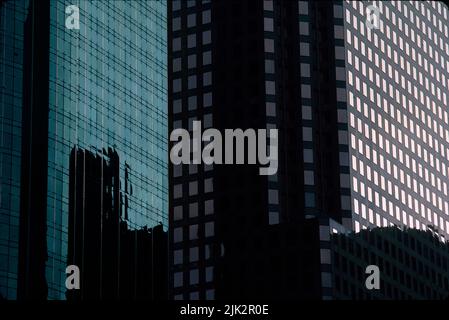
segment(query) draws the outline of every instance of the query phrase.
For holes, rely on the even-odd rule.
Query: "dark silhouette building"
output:
[[[308,274],[316,276],[310,277],[307,290],[310,294],[310,298],[319,299],[325,296],[340,300],[447,300],[449,296],[449,244],[442,242],[438,233],[432,227],[425,231],[404,227],[395,226],[366,229],[356,233],[343,227],[330,219],[314,219],[307,220],[305,224],[305,231],[308,247],[304,252],[304,256],[310,269]],[[379,289],[368,289],[365,282],[370,274],[367,270],[367,266],[377,266],[379,270]]]
[[[161,225],[149,229],[145,227],[141,229],[129,229],[127,220],[128,196],[132,194],[132,185],[127,179],[130,169],[126,169],[124,186],[121,190],[119,176],[120,160],[117,152],[111,149],[103,150],[101,154],[95,154],[75,147],[71,153],[70,172],[69,225],[68,259],[67,265],[78,265],[81,271],[81,289],[67,291],[67,297],[75,299],[140,299],[163,300],[167,299],[168,289],[167,283],[168,279],[168,249],[167,234]]]
[[[297,121],[299,114],[297,106],[299,92],[293,89],[299,84],[295,74],[295,63],[291,64],[292,68],[284,68],[280,66],[298,58],[294,40],[297,27],[291,23],[291,18],[277,20],[286,22],[281,29],[292,38],[275,46],[285,48],[282,59],[264,50],[266,34],[263,23],[266,13],[263,1],[174,1],[169,4],[169,108],[170,130],[181,127],[191,130],[192,120],[201,120],[204,128],[213,127],[222,131],[226,128],[256,129],[279,128],[279,158],[277,175],[261,177],[258,166],[196,165],[170,166],[170,211],[173,272],[171,282],[173,297],[177,299],[253,298],[272,297],[274,291],[279,298],[295,296],[301,283],[299,257],[282,252],[277,249],[289,247],[294,251],[300,240],[299,223],[303,218],[298,210],[302,205],[300,155],[293,146],[301,133]],[[286,1],[278,13],[287,17],[294,14],[295,3]],[[280,29],[270,34],[270,41],[282,40]],[[266,59],[273,68],[276,64],[276,74],[266,70]],[[272,93],[273,87],[279,88],[285,85],[292,89]],[[266,50],[275,50],[272,46]]]

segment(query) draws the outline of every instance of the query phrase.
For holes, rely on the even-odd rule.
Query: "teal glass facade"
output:
[[[49,298],[63,298],[65,293],[68,212],[69,160],[71,150],[75,145],[93,152],[113,147],[119,155],[122,167],[120,180],[124,179],[125,164],[131,168],[129,179],[133,186],[133,194],[129,198],[128,224],[132,227],[153,226],[159,223],[168,224],[167,138],[166,15],[166,3],[161,1],[79,1],[80,17],[80,30],[66,29],[66,6],[77,3],[62,1],[51,1],[50,24],[50,70],[48,170],[47,231],[48,258],[46,272]]]
[[[121,199],[120,206],[126,206],[126,217],[122,216],[130,229],[151,228],[160,224],[166,229],[168,225],[167,75],[166,20],[166,1],[98,1],[78,0],[74,1],[50,0],[49,45],[49,77],[41,81],[48,81],[48,150],[46,216],[46,256],[45,275],[49,299],[66,299],[65,285],[69,238],[70,158],[73,148],[83,149],[93,154],[104,154],[104,150],[114,149],[120,159],[119,184],[126,196],[126,204]],[[14,281],[17,277],[18,233],[20,182],[20,149],[14,148],[14,120],[18,126],[17,135],[20,140],[20,110],[22,102],[18,100],[16,107],[10,92],[16,92],[20,100],[20,89],[7,87],[5,92],[5,83],[12,84],[2,76],[2,137],[8,135],[1,144],[2,196],[0,223],[0,294],[14,300],[16,296]],[[27,1],[13,1],[1,6],[2,20],[2,45],[17,47],[20,43],[20,35],[10,40],[3,32],[13,27],[5,24],[11,19],[20,28],[27,10]],[[79,8],[80,30],[66,28],[66,6],[74,5]],[[18,70],[18,87],[20,83],[20,68],[6,58],[2,63],[2,71],[8,77],[16,77],[14,70]],[[9,9],[16,16],[8,15],[7,20],[2,18]],[[14,7],[21,3],[23,12]],[[101,203],[104,194],[98,194]],[[82,214],[93,214],[87,210]]]
[[[0,142],[0,200],[0,298],[16,299],[17,289],[17,280],[19,233],[20,199],[20,180],[22,108],[23,51],[24,47],[24,25],[27,14],[28,1],[7,1],[0,4],[0,121],[0,131],[1,135]]]

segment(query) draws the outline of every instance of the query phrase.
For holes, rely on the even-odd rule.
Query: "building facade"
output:
[[[392,288],[382,293],[347,294],[335,291],[338,272],[334,264],[341,248],[333,240],[340,234],[353,234],[356,239],[372,232],[374,236],[399,232],[395,245],[403,245],[410,232],[425,243],[429,232],[437,239],[432,250],[444,252],[448,225],[447,184],[447,146],[448,38],[447,7],[442,2],[292,1],[174,1],[169,7],[169,127],[192,130],[192,120],[202,120],[205,128],[277,128],[279,137],[279,159],[277,175],[261,177],[252,166],[204,165],[170,166],[170,231],[172,276],[170,285],[174,299],[217,299],[230,297],[309,298],[445,298],[447,269],[443,268],[422,273],[417,269],[410,273],[419,284],[408,288],[407,282],[385,282]],[[425,288],[432,280],[432,274],[442,279],[430,292]],[[388,254],[378,251],[380,259],[392,259]],[[365,279],[365,268],[362,275],[356,274],[354,279]],[[398,261],[396,266],[406,267],[406,260]],[[379,12],[378,20],[373,19],[372,12]],[[360,259],[366,264],[376,260]]]
[[[211,2],[205,1],[199,9],[195,1],[173,1],[168,3],[168,44],[169,56],[168,60],[169,80],[169,131],[178,128],[188,128],[189,113],[197,119],[201,117],[203,127],[211,127],[213,122],[212,108],[213,94],[211,90],[206,90],[212,85],[211,16]],[[201,295],[198,289],[191,292],[187,298],[198,299],[208,297],[212,299],[215,293],[212,285],[206,285],[212,282],[213,263],[211,268],[206,265],[207,261],[211,259],[214,243],[212,239],[214,228],[214,199],[208,195],[213,187],[213,179],[210,167],[204,166],[170,165],[169,169],[170,184],[169,198],[170,212],[170,232],[171,250],[170,261],[175,267],[170,280],[177,288],[197,285],[201,282],[206,284]],[[187,93],[189,89],[195,90],[196,94],[188,97]],[[198,243],[199,227],[204,240]],[[200,270],[198,262],[201,256],[203,262]],[[187,21],[187,9],[192,13]],[[182,199],[184,194],[193,200]],[[188,28],[193,28],[191,32],[187,32]],[[177,183],[181,179],[186,183]],[[206,179],[209,185],[206,190]],[[188,181],[191,174],[192,182]],[[183,223],[188,219],[192,222]],[[183,37],[177,36],[183,32]],[[206,223],[208,227],[206,236]],[[189,267],[194,263],[195,267]],[[185,172],[186,179],[183,178]]]
[[[340,221],[325,213],[306,222],[306,229],[314,224],[315,232],[309,231],[320,254],[313,257],[319,262],[321,275],[317,279],[322,290],[317,296],[326,299],[446,299],[448,294],[447,279],[447,234],[448,214],[446,194],[447,184],[447,137],[446,118],[448,83],[447,71],[448,27],[447,19],[448,9],[442,2],[383,2],[346,1],[327,4],[332,23],[322,24],[323,28],[317,27],[320,23],[315,20],[311,30],[320,38],[322,31],[332,37],[329,60],[333,61],[332,76],[336,89],[337,112],[336,117],[337,129],[333,133],[338,138],[340,199],[341,209],[348,214]],[[381,271],[381,291],[368,291],[364,283],[366,266],[378,265]],[[315,10],[319,7],[304,3],[304,7]],[[378,19],[369,16],[377,11]],[[358,253],[347,248],[360,248]],[[351,244],[342,248],[343,241]],[[442,261],[436,266],[436,257]],[[412,248],[407,239],[415,243]],[[379,239],[374,241],[368,243],[367,239]]]
[[[169,6],[169,129],[183,128],[192,131],[193,120],[201,120],[204,128],[216,128],[222,132],[226,129],[278,129],[280,151],[277,174],[267,176],[259,175],[259,168],[255,165],[184,164],[170,166],[170,240],[172,247],[170,261],[172,265],[171,290],[173,299],[221,299],[229,297],[252,298],[270,297],[274,291],[285,297],[294,297],[296,288],[300,285],[299,256],[292,254],[300,240],[298,230],[302,218],[296,211],[302,202],[301,185],[298,179],[300,155],[292,148],[301,130],[295,119],[300,116],[295,104],[300,96],[296,86],[295,69],[285,68],[289,61],[296,60],[298,47],[282,37],[284,31],[293,36],[297,28],[289,23],[297,11],[291,9],[298,4],[290,2],[274,7],[274,1],[173,1]],[[283,21],[284,16],[288,18],[281,28],[274,23]],[[280,252],[279,247],[290,247],[291,254],[286,251]],[[276,53],[277,48],[284,48],[284,56]],[[287,91],[280,90],[284,84],[292,88]],[[292,223],[281,224],[284,220]]]
[[[365,300],[369,299],[386,300],[424,299],[431,300],[447,300],[449,296],[449,246],[441,241],[439,235],[429,230],[425,231],[414,229],[402,229],[395,227],[383,227],[370,230],[363,230],[357,233],[333,235],[331,240],[333,253],[332,257],[333,275],[333,287],[332,298],[337,299],[354,299]],[[368,290],[365,283],[367,277],[366,268],[369,264],[378,266],[381,273],[378,290]]]
[[[7,134],[10,148],[13,142],[22,148],[4,149],[9,153],[2,160],[2,167],[12,168],[12,163],[21,170],[2,170],[2,189],[9,197],[3,197],[2,236],[8,238],[2,243],[1,295],[7,298],[65,299],[67,291],[65,284],[67,265],[74,261],[89,262],[89,252],[82,251],[99,243],[101,250],[97,252],[99,270],[84,270],[80,265],[81,281],[95,273],[100,279],[99,289],[89,297],[102,298],[108,289],[100,284],[110,280],[101,270],[113,259],[120,259],[120,240],[130,237],[148,247],[146,236],[137,233],[162,225],[165,230],[168,226],[167,132],[166,15],[166,3],[157,1],[142,2],[134,1],[49,1],[2,1],[2,42],[7,59],[1,61],[8,79],[3,78],[2,97],[7,103],[1,105],[11,115],[15,113],[14,123],[1,130]],[[120,237],[121,228],[107,229],[108,218],[130,231]],[[96,227],[76,224],[77,222],[98,220]],[[18,216],[4,204],[21,211]],[[69,26],[79,18],[79,28]],[[152,255],[147,249],[137,255]],[[115,250],[118,254],[111,255],[106,252]],[[86,238],[97,233],[100,237]],[[104,235],[109,229],[111,236]],[[8,178],[9,172],[16,176]],[[97,157],[98,161],[88,160]],[[88,193],[98,191],[95,195]]]
[[[314,299],[361,300],[446,300],[449,296],[449,243],[441,241],[441,234],[431,227],[425,231],[404,226],[379,227],[363,229],[358,232],[344,227],[330,218],[309,218],[304,226],[308,247],[304,251],[304,255],[308,260],[308,267],[319,272],[308,272],[311,274],[309,296]],[[378,281],[375,288],[373,282]],[[367,281],[372,287],[367,287]],[[372,270],[377,268],[378,272]]]
[[[344,2],[344,17],[346,58],[345,69],[336,70],[345,82],[348,94],[348,120],[352,187],[355,231],[370,226],[406,225],[412,228],[425,230],[427,225],[435,226],[446,240],[449,229],[447,188],[449,137],[447,108],[448,104],[449,74],[448,8],[440,2],[418,3],[379,3],[380,17],[380,29],[361,28],[360,23],[364,18],[366,6],[363,2],[356,4]]]
[[[27,16],[28,2],[14,2],[10,1],[2,3],[0,7],[1,23],[0,33],[1,61],[0,67],[1,79],[1,127],[2,139],[0,143],[1,147],[1,174],[0,233],[0,285],[1,289],[0,296],[4,298],[14,298],[17,294],[17,276],[19,249],[20,194],[21,178],[20,172],[22,127],[23,69],[23,60],[25,40],[24,27]]]

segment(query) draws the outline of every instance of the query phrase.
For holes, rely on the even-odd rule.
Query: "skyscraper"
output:
[[[300,131],[298,120],[299,114],[298,65],[292,62],[297,61],[299,48],[292,40],[298,26],[291,24],[297,11],[297,3],[286,1],[274,9],[274,1],[173,1],[169,6],[169,109],[170,129],[183,128],[192,131],[192,120],[201,120],[204,128],[213,127],[222,131],[227,128],[279,129],[279,157],[277,174],[269,176],[259,175],[259,167],[255,165],[172,165],[170,172],[170,199],[172,256],[173,272],[171,282],[173,297],[177,299],[264,298],[272,296],[274,291],[281,297],[298,297],[297,287],[301,287],[300,256],[294,253],[301,241],[299,229],[303,216],[298,210],[303,206],[300,158],[296,145]],[[292,38],[285,39],[284,32]],[[286,85],[289,90],[281,90]]]
[[[7,298],[65,299],[67,292],[65,284],[67,265],[77,261],[96,266],[96,270],[84,270],[80,264],[81,284],[92,275],[99,277],[99,287],[90,289],[88,297],[102,298],[108,289],[118,290],[106,293],[113,297],[122,297],[116,283],[104,284],[113,277],[103,272],[107,263],[112,263],[109,271],[122,267],[121,271],[141,268],[152,259],[148,244],[160,228],[166,229],[168,225],[167,133],[166,16],[166,3],[162,1],[78,1],[74,3],[62,0],[38,1],[3,1],[1,5],[2,83],[2,170],[0,295]],[[126,249],[126,254],[135,256],[138,265],[125,267],[116,262],[122,260],[120,247],[131,246],[132,241],[143,249],[135,252]],[[143,279],[155,278],[150,268]],[[86,226],[82,223],[95,222],[99,224]],[[92,253],[98,261],[92,264]],[[98,245],[100,251],[91,251]]]
[[[408,225],[420,229],[432,224],[446,238],[449,232],[449,212],[447,184],[449,151],[449,135],[447,110],[449,81],[449,39],[447,19],[448,12],[447,7],[438,2],[428,3],[379,3],[381,21],[379,30],[366,30],[366,35],[356,29],[364,17],[363,3],[356,5],[345,2],[344,13],[346,60],[345,66],[348,97],[349,144],[351,152],[351,171],[355,229],[370,225],[386,226],[392,223]]]
[[[447,199],[447,164],[448,144],[447,113],[449,84],[448,79],[448,7],[441,2],[383,2],[346,1],[328,6],[334,22],[327,25],[327,34],[333,34],[335,56],[328,57],[335,64],[335,81],[337,89],[337,103],[338,147],[340,151],[340,181],[342,209],[348,210],[350,220],[346,220],[345,229],[335,228],[336,233],[352,230],[357,233],[364,229],[383,228],[389,230],[394,226],[403,230],[394,245],[408,247],[408,238],[414,239],[427,250],[427,233],[431,233],[443,243],[447,242],[449,215]],[[429,271],[422,272],[420,277],[413,279],[413,290],[402,284],[396,286],[395,293],[382,292],[383,297],[447,297],[447,269],[431,272],[446,281],[433,283],[430,290],[421,290],[422,283],[430,280]],[[329,297],[336,282],[332,275],[332,248],[322,249],[321,256],[325,262],[321,279],[326,292],[322,297]],[[396,232],[373,232],[372,238],[378,238],[384,245],[375,245],[381,250],[390,250],[388,235]],[[406,250],[398,255],[402,264],[401,269],[410,275],[414,272],[408,264],[410,252]],[[321,227],[331,232],[333,223],[326,222]],[[411,259],[420,259],[421,254],[415,253]],[[408,229],[416,229],[429,232],[413,232]],[[439,288],[445,288],[439,294],[433,293]],[[437,252],[439,244],[429,250]],[[447,254],[443,254],[442,258],[447,264]],[[347,152],[343,161],[341,150]],[[384,258],[389,259],[389,253],[385,252]],[[433,259],[433,253],[425,258]],[[402,261],[402,254],[408,258]]]
[[[270,176],[258,176],[257,166],[203,165],[171,165],[170,172],[171,288],[174,299],[253,298],[377,298],[444,297],[446,288],[442,279],[432,290],[419,291],[431,282],[431,273],[446,280],[447,267],[423,273],[415,288],[392,277],[389,285],[396,283],[396,292],[335,294],[336,274],[333,262],[340,249],[337,238],[342,234],[354,234],[353,242],[372,231],[374,239],[378,237],[390,248],[391,227],[402,228],[395,245],[407,247],[408,236],[429,246],[445,260],[448,217],[447,190],[447,143],[448,41],[447,7],[440,2],[290,1],[259,1],[173,1],[169,6],[169,127],[192,130],[192,120],[202,120],[204,128],[277,128],[279,133],[279,158],[277,174]],[[360,265],[353,274],[363,292],[367,261],[383,262],[359,257]],[[376,253],[381,259],[394,259],[396,269],[406,266],[408,250],[395,257],[381,251]],[[435,244],[427,232],[437,237],[441,243]],[[405,227],[422,230],[409,233]]]
[[[1,20],[0,37],[1,57],[0,61],[1,87],[1,128],[2,138],[0,144],[1,160],[0,158],[1,172],[0,190],[1,194],[0,207],[1,216],[0,225],[0,259],[1,263],[0,270],[0,295],[4,298],[16,298],[17,290],[19,243],[20,198],[21,174],[20,176],[22,124],[23,68],[24,44],[24,27],[28,11],[26,2],[9,2],[1,2],[0,9]]]

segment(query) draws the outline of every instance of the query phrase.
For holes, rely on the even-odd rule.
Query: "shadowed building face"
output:
[[[141,299],[158,300],[167,298],[167,254],[168,250],[167,233],[163,231],[163,224],[151,228],[129,229],[128,224],[128,212],[134,188],[128,177],[132,175],[132,168],[125,166],[125,179],[120,181],[120,158],[112,148],[96,154],[75,147],[71,152],[70,173],[69,220],[68,265],[77,265],[80,269],[80,290],[67,291],[67,297],[74,300],[111,299]]]

